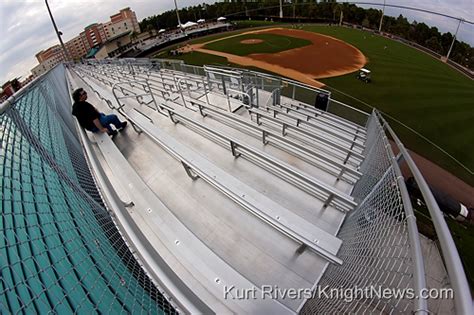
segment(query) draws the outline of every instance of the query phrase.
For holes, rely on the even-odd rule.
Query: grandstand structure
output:
[[[80,312],[135,313],[256,313],[260,314],[313,313],[423,313],[447,311],[463,314],[472,313],[472,300],[459,255],[439,209],[427,185],[404,147],[379,112],[364,113],[332,98],[330,92],[287,79],[253,71],[211,66],[195,67],[176,60],[124,59],[60,65],[28,85],[0,105],[2,211],[0,215],[0,311],[10,313]],[[428,274],[423,245],[399,163],[406,160],[425,198],[438,234],[446,271],[442,271],[444,282],[435,282]],[[115,112],[132,125],[112,140],[105,134],[85,133],[71,115],[71,92],[80,86],[88,92],[90,102],[105,112]],[[419,295],[424,289],[453,288],[455,298],[443,300],[392,295],[356,296],[350,300],[317,293],[322,289],[353,290],[367,287],[391,290],[411,290]]]

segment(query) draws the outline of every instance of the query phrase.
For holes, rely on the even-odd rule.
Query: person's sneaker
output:
[[[111,131],[113,132],[108,132],[108,135],[111,136],[112,139],[119,133],[115,130]]]
[[[121,132],[125,129],[128,123],[129,122],[126,121],[122,122],[122,127],[118,130]]]

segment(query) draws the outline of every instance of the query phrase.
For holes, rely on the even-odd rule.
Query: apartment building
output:
[[[128,7],[120,10],[117,14],[110,16],[110,21],[103,23],[94,23],[86,26],[80,34],[65,43],[65,47],[72,59],[78,59],[83,57],[93,48],[104,46],[108,41],[115,42],[117,38],[124,36],[132,32],[140,33],[140,29],[136,15],[137,14]],[[36,77],[48,71],[61,62],[66,60],[64,53],[59,45],[58,44],[36,54],[39,64],[32,69],[33,76]],[[116,46],[117,42],[107,46],[107,51]],[[125,47],[122,45],[128,41],[122,38],[120,47]]]
[[[34,77],[36,77],[48,71],[58,64],[58,63],[62,62],[66,60],[64,53],[60,45],[55,45],[45,50],[41,51],[35,55],[40,65],[35,66],[31,71]]]
[[[88,50],[87,50],[83,40],[80,35],[79,35],[65,43],[66,50],[67,50],[71,58],[75,59],[79,59],[80,58],[86,54]]]
[[[83,32],[80,33],[80,36],[85,46],[86,50],[87,51],[88,51],[93,47],[94,47],[103,43],[107,40],[106,35],[104,28],[104,25],[101,23],[95,23],[86,27]]]
[[[140,30],[137,18],[135,12],[128,7],[123,9],[118,13],[114,15],[110,16],[110,21],[104,24],[104,28],[107,39],[114,38],[127,32],[134,31],[132,32],[140,33]]]

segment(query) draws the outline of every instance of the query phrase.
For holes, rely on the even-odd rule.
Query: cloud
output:
[[[17,76],[27,77],[31,70],[37,63],[35,56],[38,52],[58,43],[44,1],[40,0],[0,0],[0,59],[0,83]],[[161,13],[174,7],[174,0],[131,0],[48,0],[51,9],[59,29],[63,34],[64,43],[79,34],[87,25],[97,22],[105,22],[122,8],[129,7],[136,12],[139,21],[149,16]],[[414,4],[408,0],[396,0],[389,2],[394,4],[417,7],[456,16],[461,16],[474,22],[474,10],[472,0],[419,0]],[[441,17],[397,9],[386,9],[387,14],[397,16],[401,13],[413,20],[422,21],[432,26],[436,26],[443,32],[449,31],[454,34],[457,23]],[[459,32],[459,38],[474,45],[474,27],[463,24]],[[216,1],[194,0],[178,0],[178,5],[182,7],[199,4],[204,2],[211,3]],[[384,3],[381,0],[377,3]]]
[[[0,39],[0,84],[14,77],[21,76],[25,77],[30,75],[30,71],[37,63],[35,56],[38,52],[58,43],[58,40],[48,14],[44,1],[36,0],[0,0],[0,31],[2,35]],[[165,1],[147,0],[138,0],[131,2],[127,0],[104,0],[100,1],[92,0],[49,0],[48,2],[59,30],[64,34],[62,38],[65,43],[79,34],[87,25],[98,22],[107,22],[112,14],[118,13],[121,8],[129,7],[136,12],[139,21],[148,16],[158,14],[166,10],[174,8],[174,2],[170,0]],[[180,7],[199,4],[205,1],[189,0],[187,1],[178,1]]]
[[[474,22],[474,2],[471,0],[419,0],[415,2],[408,0],[399,0],[395,1],[386,1],[386,4],[416,8],[443,14],[458,18],[462,18],[469,21]],[[447,17],[423,12],[386,6],[384,15],[396,17],[401,14],[411,21],[423,22],[427,25],[437,27],[441,33],[449,32],[454,34],[458,25],[458,21]],[[458,40],[464,41],[468,43],[472,46],[474,45],[474,25],[466,23],[462,23],[459,29],[458,36]],[[363,7],[371,7],[382,10],[383,1],[375,2],[380,5],[360,5]]]

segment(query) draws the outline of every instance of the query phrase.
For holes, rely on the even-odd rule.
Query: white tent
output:
[[[196,23],[204,23],[205,21],[205,19],[200,19],[196,21],[198,22]]]
[[[198,24],[194,22],[189,21],[181,25],[182,28],[187,28],[193,26],[198,25]]]
[[[227,19],[224,17],[221,17],[217,18],[217,21],[224,21]]]
[[[166,31],[165,29],[161,29],[157,32],[160,33],[162,33]]]

